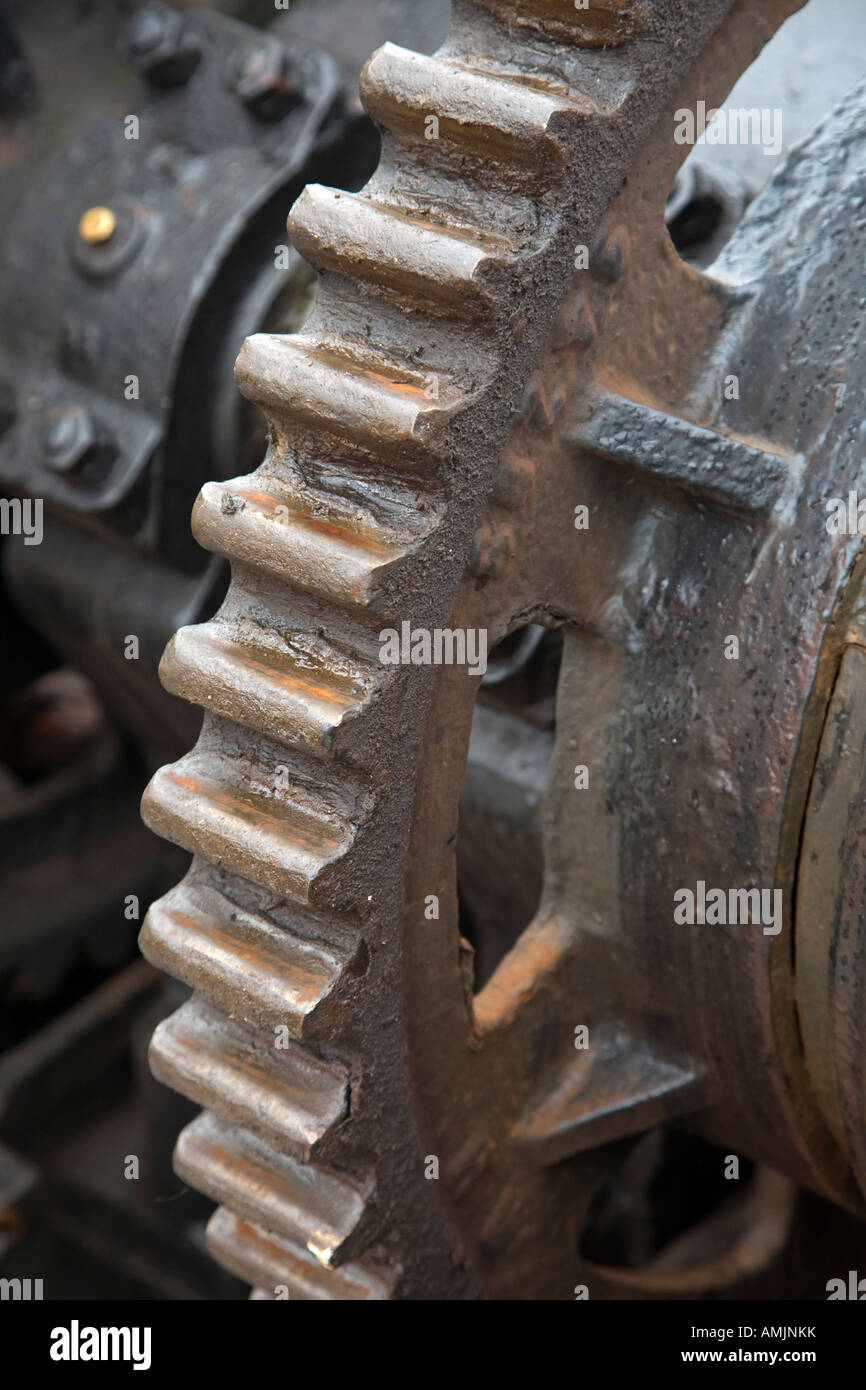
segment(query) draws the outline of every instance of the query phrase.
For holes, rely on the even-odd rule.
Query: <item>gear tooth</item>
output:
[[[566,90],[553,94],[534,88],[519,71],[489,76],[453,60],[423,56],[387,43],[370,58],[361,79],[362,100],[370,116],[388,131],[417,140],[435,158],[440,148],[494,163],[490,169],[500,178],[511,176],[522,182],[529,167],[537,184],[563,173],[566,155],[554,131],[559,118],[598,114],[599,109],[590,97]],[[436,139],[425,139],[428,119],[435,116],[439,124]]]
[[[331,749],[343,721],[367,707],[374,689],[375,672],[347,659],[324,642],[312,643],[303,633],[283,635],[248,619],[231,621],[221,620],[179,630],[164,654],[160,668],[161,681],[167,690],[212,711],[229,716],[248,728],[283,741],[310,747],[314,752]]]
[[[427,395],[427,379],[418,372],[405,372],[380,355],[343,345],[328,347],[309,339],[257,333],[245,340],[236,364],[236,379],[244,396],[266,409],[279,427],[298,426],[327,434],[341,445],[360,445],[376,456],[399,456],[402,461],[420,463],[427,457],[427,445],[445,414],[465,401],[462,393],[440,378],[438,402],[432,404]]]
[[[316,881],[328,866],[343,856],[353,840],[353,829],[308,795],[302,800],[293,787],[291,792],[253,791],[232,759],[211,753],[196,753],[158,771],[147,786],[142,803],[142,815],[151,829],[191,852],[200,854],[216,867],[226,866],[256,884],[307,902]],[[266,787],[266,774],[263,770],[259,782]]]
[[[335,271],[392,294],[397,300],[424,310],[438,310],[460,318],[476,317],[493,305],[491,287],[484,279],[484,272],[513,253],[509,242],[479,234],[457,233],[360,196],[312,185],[302,192],[290,215],[289,228],[295,246],[316,269]]]
[[[365,1207],[365,1194],[354,1184],[319,1166],[300,1164],[252,1136],[218,1120],[215,1116],[204,1112],[181,1133],[175,1152],[175,1168],[179,1176],[218,1202],[227,1204],[238,1216],[261,1225],[264,1229],[301,1247],[325,1267],[339,1262],[339,1256],[361,1221]]]
[[[197,539],[205,548],[300,589],[346,605],[365,605],[372,602],[389,568],[405,556],[419,538],[416,518],[405,532],[413,539],[402,545],[381,527],[338,518],[309,516],[290,489],[269,478],[257,475],[224,483],[206,483],[193,512],[193,529]]]
[[[155,1076],[227,1122],[238,1125],[281,1150],[287,1149],[297,1158],[308,1160],[322,1141],[345,1116],[347,1107],[347,1081],[343,1068],[320,1060],[295,1043],[279,1049],[263,1036],[231,1020],[195,996],[156,1028],[150,1047],[150,1063]]]
[[[185,982],[211,1003],[267,1031],[285,1025],[291,1036],[300,1040],[321,1027],[333,1010],[334,999],[349,965],[349,953],[316,941],[308,941],[276,926],[258,914],[238,908],[215,889],[199,881],[194,884],[183,883],[151,906],[139,935],[142,952],[151,963]]]
[[[357,1263],[329,1270],[307,1252],[287,1241],[268,1233],[256,1224],[242,1220],[221,1206],[212,1216],[207,1229],[208,1246],[215,1258],[239,1277],[264,1290],[268,1297],[278,1297],[276,1290],[286,1289],[288,1297],[305,1301],[326,1300],[388,1300],[394,1289],[388,1277]]]

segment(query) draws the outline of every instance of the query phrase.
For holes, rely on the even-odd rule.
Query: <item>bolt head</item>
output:
[[[292,72],[289,55],[285,48],[277,42],[262,42],[240,54],[234,68],[232,85],[238,97],[251,112],[262,120],[280,120],[303,99],[302,91]]]
[[[142,57],[157,48],[166,35],[170,21],[170,17],[161,6],[151,5],[139,11],[131,20],[127,30],[127,46],[131,54],[136,57]]]
[[[55,408],[49,411],[42,424],[39,439],[44,463],[55,471],[63,473],[75,471],[84,463],[94,448],[96,440],[92,417],[85,407],[78,405],[68,405]]]
[[[126,32],[125,48],[136,68],[151,85],[162,87],[180,86],[187,82],[201,60],[202,50],[199,40],[182,15],[162,4],[152,4],[136,14]]]
[[[103,206],[95,206],[90,208],[81,216],[78,226],[79,235],[84,242],[91,245],[101,245],[108,241],[114,233],[117,223],[116,215],[110,208]]]

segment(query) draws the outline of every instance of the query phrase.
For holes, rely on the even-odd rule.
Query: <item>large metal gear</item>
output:
[[[675,110],[719,101],[795,3],[598,3],[577,14],[569,3],[457,3],[447,44],[429,59],[386,45],[367,65],[362,97],[384,134],[381,166],[359,195],[308,187],[290,217],[294,244],[323,275],[316,312],[301,336],[248,339],[236,369],[241,388],[269,417],[269,454],[254,476],[205,486],[193,514],[197,539],[232,562],[233,585],[213,622],[178,632],[162,663],[165,686],[208,711],[196,750],[152,780],[143,804],[148,824],[196,855],[186,881],[152,908],[142,935],[144,954],[197,991],[153,1038],[154,1072],[207,1108],[178,1141],[177,1170],[221,1203],[209,1227],[213,1253],[265,1298],[555,1298],[714,1293],[737,1287],[780,1255],[792,1220],[791,1178],[859,1212],[863,1131],[850,1010],[839,1012],[838,990],[857,978],[857,758],[839,745],[859,717],[858,536],[830,536],[822,500],[856,485],[858,313],[827,295],[827,258],[843,284],[864,159],[864,99],[854,96],[755,202],[725,257],[705,276],[679,260],[664,229],[664,199],[684,150],[673,141]],[[555,733],[536,720],[550,757],[543,815],[543,888],[533,922],[506,924],[479,991],[458,916],[454,843],[478,685],[458,666],[383,666],[379,633],[408,629],[488,631],[491,645],[530,624],[563,631]],[[721,1243],[698,1242],[635,1270],[600,1263],[585,1233],[628,1138],[686,1116],[690,1127],[759,1164]],[[677,894],[699,888],[782,893],[780,927],[675,924]],[[483,696],[494,771],[497,720],[514,719],[498,686]],[[816,381],[802,326],[827,344],[825,377]],[[843,867],[821,847],[837,845],[845,816]]]

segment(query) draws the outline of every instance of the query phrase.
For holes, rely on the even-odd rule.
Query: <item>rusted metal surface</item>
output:
[[[196,509],[198,539],[233,562],[233,588],[208,632],[180,634],[164,666],[171,686],[211,711],[196,753],[152,783],[144,802],[147,821],[197,854],[180,913],[167,902],[154,908],[143,944],[196,984],[203,998],[162,1027],[156,1064],[215,1113],[181,1144],[181,1163],[228,1206],[211,1223],[214,1253],[267,1297],[282,1283],[302,1297],[567,1297],[582,1277],[599,1297],[733,1287],[754,1255],[759,1203],[728,1250],[702,1269],[695,1250],[632,1282],[579,1257],[581,1226],[612,1159],[600,1146],[687,1113],[697,1130],[858,1210],[848,1133],[800,1046],[792,945],[793,889],[807,794],[842,649],[848,578],[860,541],[829,539],[822,502],[858,481],[845,440],[856,425],[858,323],[828,283],[814,244],[832,246],[837,284],[849,275],[859,239],[844,240],[864,149],[862,97],[854,97],[763,193],[709,276],[678,259],[664,231],[664,201],[682,152],[672,141],[672,111],[700,98],[716,104],[795,3],[608,6],[591,35],[565,6],[485,3],[457,5],[447,44],[431,58],[387,46],[371,59],[361,89],[384,133],[382,165],[359,195],[309,189],[291,217],[295,241],[324,275],[318,309],[300,338],[253,337],[237,364],[240,386],[270,417],[270,452],[255,477],[207,487]],[[375,634],[406,619],[416,628],[486,629],[492,644],[528,621],[565,631],[542,831],[545,879],[536,917],[475,996],[470,950],[460,936],[454,875],[457,820],[477,687],[457,668],[383,668]],[[780,891],[785,909],[771,932],[673,924],[675,893],[696,882]],[[274,1049],[281,987],[293,1039],[332,997],[338,1004],[315,1041]],[[781,1183],[758,1263],[779,1258],[790,1213],[789,1189]],[[346,1211],[363,1237],[342,1266]],[[591,527],[576,540],[571,520],[574,503],[587,506]],[[590,271],[573,276],[574,245],[591,246]],[[574,763],[591,764],[587,791],[573,795]],[[299,1170],[308,1161],[309,1220],[301,1215]],[[815,384],[813,342],[826,343],[828,366]],[[586,1059],[573,1045],[580,1024],[597,1040]],[[723,659],[728,635],[739,636],[741,659]],[[364,1194],[363,1218],[337,1183]],[[824,406],[799,407],[817,388]],[[729,371],[742,389],[725,399]]]
[[[864,980],[863,835],[866,735],[866,649],[852,642],[844,653],[828,709],[811,788],[802,844],[797,889],[795,956],[798,1015],[806,1060],[822,1112],[841,1150],[846,1154],[863,1188],[866,1184],[866,1124],[863,1077]]]
[[[826,910],[797,922],[797,988],[792,968],[794,885],[808,786],[857,591],[850,578],[862,539],[827,532],[827,500],[862,485],[858,450],[860,323],[827,289],[854,273],[863,234],[850,235],[863,175],[863,91],[853,94],[756,201],[724,257],[705,278],[681,264],[661,230],[662,151],[655,147],[612,209],[600,238],[620,238],[619,272],[576,283],[535,372],[525,416],[509,444],[513,457],[539,460],[532,504],[509,518],[512,561],[480,592],[467,586],[448,622],[505,631],[519,618],[567,622],[544,829],[546,891],[535,921],[474,1002],[481,1048],[470,1054],[459,1022],[449,1038],[443,1020],[459,1017],[460,982],[451,968],[451,1009],[428,986],[445,971],[434,933],[419,937],[407,971],[415,1075],[425,1087],[418,1109],[425,1151],[450,1154],[453,1210],[462,1231],[476,1232],[475,1258],[500,1294],[542,1289],[559,1297],[571,1255],[595,1162],[549,1170],[534,1192],[507,1139],[526,1133],[526,1102],[572,1132],[569,1152],[580,1153],[600,1114],[623,1131],[651,1124],[671,1051],[694,1090],[667,1089],[671,1102],[696,1111],[693,1124],[735,1153],[750,1154],[860,1212],[855,1176],[859,1163],[857,877],[834,899],[836,876],[855,863],[860,788],[856,728],[839,777],[837,810],[820,834]],[[780,891],[782,918],[773,927],[675,923],[675,894],[699,883]],[[455,805],[465,744],[446,758],[462,699],[467,731],[472,702],[453,673],[442,674],[417,806]],[[419,921],[430,881],[448,882],[448,855],[438,822],[415,833],[409,915]],[[550,570],[550,517],[563,517],[563,497],[587,506],[591,522]],[[822,919],[829,930],[822,973],[799,953],[802,933],[817,933]],[[600,1050],[573,1054],[570,1091],[566,1018],[587,1026]],[[608,1050],[610,1074],[597,1086],[612,1019],[628,1026],[633,1039]],[[808,1029],[804,1056],[798,1027],[817,1008],[832,1052]],[[629,1284],[595,1269],[587,1276],[594,1294]],[[588,790],[575,797],[571,778],[577,762],[591,766]],[[684,1287],[671,1270],[644,1284],[658,1293]],[[655,1054],[656,1086],[636,1084],[649,1049]],[[727,402],[722,388],[729,370],[739,376],[740,397]],[[739,661],[723,655],[730,634],[739,636]],[[839,977],[828,989],[827,960],[838,961]],[[815,377],[815,353],[834,364]],[[562,1164],[565,1138],[551,1153]]]

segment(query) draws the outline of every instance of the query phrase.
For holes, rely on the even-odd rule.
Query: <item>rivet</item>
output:
[[[79,235],[84,242],[91,245],[101,245],[108,241],[114,233],[117,223],[116,215],[110,208],[103,206],[93,206],[81,215],[78,226]]]

